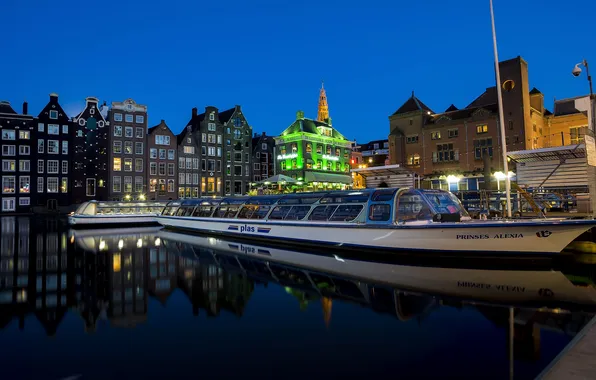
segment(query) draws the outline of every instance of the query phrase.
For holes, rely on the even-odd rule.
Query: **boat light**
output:
[[[124,245],[124,242],[121,238],[118,243],[118,248],[121,249],[122,249]]]
[[[137,248],[142,248],[143,244],[143,242],[141,238],[140,237],[137,241]]]
[[[156,247],[157,246],[160,246],[161,242],[161,240],[158,236],[158,238],[156,238],[154,243]]]
[[[99,245],[99,250],[102,251],[107,249],[106,242],[104,240],[100,240]]]
[[[142,201],[146,199],[146,198],[144,194],[140,194],[142,195],[139,195],[139,200],[143,200]]]

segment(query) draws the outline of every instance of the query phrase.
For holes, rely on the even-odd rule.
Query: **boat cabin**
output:
[[[83,202],[76,210],[73,215],[98,216],[137,215],[160,215],[168,202],[146,201],[125,202],[111,201],[102,202],[94,201],[89,201],[87,202]]]
[[[238,219],[252,219],[278,221],[289,221],[344,222],[374,224],[388,224],[412,222],[447,221],[458,221],[469,216],[457,198],[449,192],[441,190],[427,190],[408,188],[385,188],[381,189],[367,189],[355,191],[336,191],[238,197],[208,198],[174,201],[170,201],[164,209],[162,215],[167,216],[203,218]]]

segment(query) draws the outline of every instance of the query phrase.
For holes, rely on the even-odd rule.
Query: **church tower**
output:
[[[318,109],[317,120],[331,124],[331,120],[329,116],[329,112],[326,94],[324,87],[324,85],[322,82],[322,86],[320,90],[320,94],[319,98]]]

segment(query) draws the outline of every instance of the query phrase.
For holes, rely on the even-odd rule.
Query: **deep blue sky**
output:
[[[9,100],[17,109],[26,98],[31,114],[37,114],[46,103],[50,92],[57,92],[66,111],[72,115],[81,109],[87,96],[95,96],[110,103],[131,97],[140,103],[148,105],[150,127],[164,118],[175,133],[184,128],[194,105],[201,110],[208,104],[224,109],[240,104],[255,132],[278,134],[294,120],[296,110],[303,109],[308,117],[315,118],[321,79],[325,81],[333,124],[347,137],[361,142],[387,137],[388,117],[415,91],[417,96],[438,113],[453,103],[463,108],[486,88],[494,84],[493,55],[488,0],[356,1],[303,0],[290,2],[281,0],[221,1],[154,1],[0,0],[0,99]],[[596,1],[566,2],[554,0],[494,0],[500,60],[522,55],[529,63],[531,86],[536,86],[544,93],[546,106],[552,108],[553,97],[561,98],[587,94],[587,77],[575,78],[569,74],[574,64],[585,58],[592,63],[596,78],[596,29],[593,25],[596,14]]]

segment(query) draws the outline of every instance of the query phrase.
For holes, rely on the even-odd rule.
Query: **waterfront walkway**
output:
[[[586,380],[596,379],[596,317],[594,317],[582,330],[537,378],[545,380],[577,380],[581,379]]]

